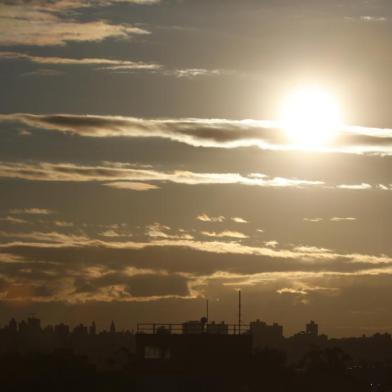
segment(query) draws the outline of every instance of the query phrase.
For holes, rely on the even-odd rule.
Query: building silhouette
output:
[[[307,324],[306,325],[306,334],[310,336],[317,337],[318,335],[318,324],[317,324],[312,320]]]
[[[283,340],[283,326],[276,323],[269,325],[262,321],[258,319],[250,323],[249,328],[250,333],[253,338],[253,347],[278,346],[280,346]]]
[[[147,367],[156,366],[157,361],[163,361],[170,362],[174,367],[178,367],[190,362],[197,367],[203,367],[207,364],[213,362],[221,364],[225,363],[229,360],[233,364],[249,358],[252,352],[252,336],[249,332],[249,328],[244,327],[242,333],[237,325],[230,325],[223,322],[218,323],[214,322],[208,323],[207,318],[203,318],[199,321],[190,321],[179,324],[138,324],[136,336],[136,358]]]

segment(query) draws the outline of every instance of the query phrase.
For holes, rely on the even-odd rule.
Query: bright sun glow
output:
[[[307,87],[293,91],[286,99],[283,104],[281,114],[281,121],[282,127],[296,146],[306,149],[321,147],[334,138],[342,125],[341,114],[336,99],[326,91],[318,87]]]

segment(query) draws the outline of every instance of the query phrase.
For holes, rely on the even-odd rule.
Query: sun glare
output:
[[[336,99],[325,90],[318,87],[306,87],[295,90],[287,96],[283,103],[280,117],[282,127],[294,145],[304,149],[319,148],[334,138],[342,125],[341,113]]]

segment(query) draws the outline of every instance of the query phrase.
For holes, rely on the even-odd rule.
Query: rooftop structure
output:
[[[161,324],[157,323],[149,324],[138,324],[136,336],[136,355],[139,360],[155,360],[165,361],[170,360],[174,362],[180,363],[184,361],[201,363],[217,360],[221,362],[225,362],[229,358],[236,361],[250,356],[252,351],[252,337],[249,333],[249,325],[245,325],[231,324],[211,322],[209,324],[204,316],[200,321],[190,321],[179,324]]]
[[[318,335],[318,324],[316,323],[313,320],[306,324],[306,334],[312,336],[317,337]]]

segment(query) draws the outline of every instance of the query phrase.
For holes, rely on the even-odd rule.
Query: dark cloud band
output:
[[[302,148],[291,143],[278,122],[274,121],[182,118],[174,119],[148,119],[131,117],[115,116],[81,115],[60,114],[52,115],[40,115],[20,113],[0,115],[0,121],[20,123],[33,128],[74,134],[85,137],[103,138],[109,137],[150,138],[163,138],[197,147],[230,148],[257,146],[262,149],[281,151],[297,150]],[[392,151],[392,129],[383,129],[354,126],[344,126],[332,142],[324,146],[315,148],[316,151],[325,152],[390,155]]]

